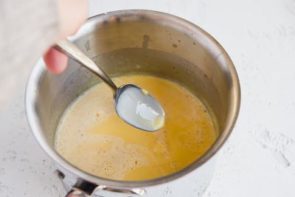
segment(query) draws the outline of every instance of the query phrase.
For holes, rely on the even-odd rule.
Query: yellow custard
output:
[[[115,83],[119,85],[131,83],[147,90],[155,98],[160,102],[166,113],[165,125],[161,130],[154,132],[146,132],[132,127],[121,120],[115,113],[113,97],[112,91],[103,83],[98,84],[88,90],[69,106],[65,112],[60,122],[56,133],[55,142],[55,148],[64,158],[77,167],[94,175],[111,179],[122,180],[145,180],[163,176],[173,173],[182,169],[196,160],[206,152],[214,142],[217,136],[217,132],[213,124],[213,120],[205,106],[200,100],[186,89],[174,82],[157,77],[144,75],[133,75],[114,78]]]

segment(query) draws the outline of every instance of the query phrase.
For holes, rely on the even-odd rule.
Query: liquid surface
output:
[[[105,84],[101,83],[91,88],[78,98],[65,112],[57,130],[55,142],[55,148],[64,158],[77,167],[94,175],[111,179],[122,180],[145,180],[163,176],[173,173],[182,169],[190,164],[204,154],[214,142],[217,136],[212,120],[205,106],[193,95],[188,90],[173,82],[156,77],[140,75],[118,77],[114,79],[115,83],[119,85],[130,83],[137,85],[149,91],[161,104],[166,114],[165,123],[164,127],[158,131],[154,132],[143,132],[127,124],[116,115],[111,91]]]

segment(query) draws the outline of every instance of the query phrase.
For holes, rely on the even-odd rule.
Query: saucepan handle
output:
[[[63,184],[65,188],[69,191],[65,196],[66,197],[141,197],[145,196],[146,191],[144,189],[138,188],[116,188],[103,185],[98,185],[78,178],[74,183],[71,179],[71,178],[66,176],[65,174],[58,170],[56,170],[56,174]]]
[[[146,193],[144,189],[138,188],[131,189],[127,188],[116,188],[100,185],[96,187],[93,197],[143,197],[145,193]]]
[[[76,188],[74,188],[68,192],[65,197],[91,197],[91,196],[87,194],[87,193]]]
[[[117,189],[111,188],[104,186],[97,186],[97,187],[91,194],[78,188],[73,188],[67,193],[65,197],[112,197],[140,197],[144,195],[145,191],[141,189]]]

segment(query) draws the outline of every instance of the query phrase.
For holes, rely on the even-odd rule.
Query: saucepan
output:
[[[205,103],[214,119],[218,137],[216,141],[203,156],[179,172],[151,180],[139,181],[120,181],[94,176],[75,167],[61,157],[54,149],[54,136],[60,118],[69,104],[90,87],[102,81],[96,76],[70,59],[68,69],[62,75],[55,75],[48,72],[41,59],[35,66],[28,81],[26,93],[26,108],[28,120],[34,135],[42,148],[56,164],[57,174],[64,185],[68,196],[149,196],[153,197],[160,196],[201,196],[212,178],[216,161],[216,154],[227,140],[237,119],[240,105],[240,89],[238,75],[230,58],[224,49],[213,37],[196,25],[181,18],[161,12],[142,10],[121,10],[102,14],[90,18],[76,34],[69,39],[77,45],[108,73],[112,76],[117,76],[135,73],[142,73],[154,75],[175,81],[188,89],[195,94]]]

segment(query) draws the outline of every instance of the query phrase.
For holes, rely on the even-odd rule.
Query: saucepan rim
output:
[[[225,128],[214,144],[211,147],[204,155],[187,167],[173,174],[151,180],[141,181],[119,181],[95,176],[81,170],[71,164],[61,157],[48,143],[42,131],[40,123],[38,121],[38,117],[34,109],[34,104],[36,102],[38,91],[38,81],[46,70],[43,62],[41,59],[34,68],[31,74],[27,84],[25,100],[27,118],[34,136],[44,151],[62,168],[82,179],[100,185],[106,185],[112,187],[136,188],[157,185],[171,181],[181,177],[199,168],[210,159],[212,158],[225,142],[231,133],[237,119],[240,107],[240,84],[236,70],[229,56],[220,44],[209,34],[196,25],[186,20],[176,16],[161,12],[149,10],[119,10],[98,15],[91,17],[76,35],[70,38],[74,40],[93,29],[96,22],[112,17],[119,17],[129,15],[139,16],[149,18],[149,17],[158,18],[163,21],[176,23],[174,25],[182,26],[189,31],[198,33],[199,39],[205,39],[210,48],[209,50],[218,50],[225,60],[226,66],[228,69],[228,73],[231,78],[232,87],[230,91],[231,91],[232,102],[230,103],[229,116]]]

